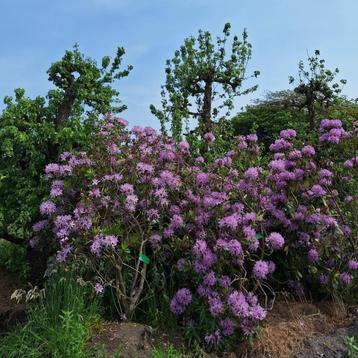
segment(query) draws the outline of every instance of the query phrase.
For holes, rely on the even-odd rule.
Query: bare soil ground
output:
[[[108,322],[95,334],[94,334],[89,342],[89,345],[93,350],[102,352],[108,358],[120,352],[120,357],[127,358],[151,357],[152,353],[155,348],[160,348],[165,350],[170,344],[180,351],[185,350],[185,345],[181,336],[174,332],[168,332],[158,331],[149,326],[137,323],[127,322]]]
[[[346,336],[355,336],[358,341],[358,317],[356,308],[349,309],[339,303],[326,301],[313,304],[308,302],[278,302],[269,314],[266,322],[260,333],[259,337],[250,345],[239,345],[237,352],[223,353],[219,355],[213,354],[205,355],[210,358],[219,357],[232,358],[236,357],[259,358],[307,358],[324,357],[333,358],[344,357],[346,350]],[[150,357],[153,347],[165,347],[170,344],[180,351],[184,352],[185,356],[192,357],[191,353],[186,349],[180,335],[154,331],[151,327],[133,323],[120,323],[116,322],[106,324],[102,330],[93,336],[90,343],[92,347],[103,347],[107,358],[119,351],[124,358]]]
[[[326,301],[328,302],[311,303],[307,302],[302,303],[296,302],[278,302],[270,313],[258,339],[256,339],[253,345],[241,356],[253,357],[294,358],[335,357],[343,357],[346,350],[345,340],[348,334],[354,335],[354,330],[351,329],[353,323],[354,327],[357,311],[354,307],[348,308],[337,302]],[[355,333],[357,339],[358,330]],[[331,351],[333,355],[329,355]]]

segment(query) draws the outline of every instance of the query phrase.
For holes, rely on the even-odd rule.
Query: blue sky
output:
[[[158,105],[160,101],[160,87],[164,80],[164,68],[165,60],[172,57],[174,52],[182,43],[184,38],[196,34],[198,29],[209,30],[215,35],[220,34],[225,23],[231,21],[233,33],[241,34],[243,28],[247,28],[253,48],[253,57],[249,66],[262,72],[256,82],[260,87],[253,96],[240,98],[237,102],[237,110],[253,98],[262,96],[266,91],[288,88],[288,75],[297,73],[297,62],[316,49],[320,49],[330,68],[339,67],[341,77],[349,80],[343,91],[349,97],[358,97],[358,44],[358,0],[161,0],[0,0],[0,30],[1,36],[0,67],[0,97],[11,94],[14,88],[23,87],[31,97],[45,93],[51,87],[47,80],[46,71],[50,64],[60,58],[64,52],[78,42],[82,51],[87,55],[98,60],[104,55],[114,55],[117,46],[124,46],[127,52],[124,63],[133,65],[134,69],[130,76],[117,84],[124,102],[130,107],[122,116],[134,124],[158,127],[158,122],[147,109],[151,103]]]

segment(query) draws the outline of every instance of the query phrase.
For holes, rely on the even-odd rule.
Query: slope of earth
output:
[[[131,322],[105,322],[98,332],[93,335],[88,344],[92,352],[100,352],[106,358],[115,357],[119,354],[121,358],[151,358],[154,349],[158,348],[165,351],[169,346],[173,346],[181,351],[185,349],[182,337],[174,332],[160,332],[147,325]],[[185,357],[190,357],[190,355],[185,355]]]
[[[268,357],[277,358],[303,358],[326,357],[344,357],[347,347],[346,342],[347,336],[355,336],[358,340],[357,311],[354,307],[348,308],[339,303],[326,301],[317,303],[301,302],[278,302],[270,313],[258,339],[256,339],[252,347],[248,348],[246,352],[242,352],[241,356],[245,357],[260,358]]]
[[[340,328],[329,334],[316,333],[311,337],[305,340],[302,348],[301,352],[294,355],[294,358],[313,358],[317,357],[334,358],[346,357],[347,345],[347,337],[355,337],[355,341],[358,342],[358,319],[356,318],[350,326]],[[358,353],[356,355],[358,358]]]
[[[237,352],[226,352],[218,354],[213,353],[200,355],[196,354],[195,357],[213,358],[218,357],[233,358],[237,357],[254,358],[287,358],[344,357],[347,348],[346,341],[347,336],[355,336],[358,340],[358,317],[357,310],[352,308],[349,310],[341,304],[332,302],[320,302],[315,304],[307,302],[277,302],[273,310],[269,312],[268,317],[257,339],[250,345],[246,344],[240,346]],[[90,347],[103,349],[105,357],[112,357],[116,352],[120,352],[122,358],[150,357],[154,348],[164,348],[170,346],[175,347],[177,351],[184,352],[182,357],[194,357],[193,352],[186,348],[179,332],[165,333],[154,330],[150,327],[140,324],[128,322],[108,322],[94,335],[89,343]]]
[[[347,348],[346,338],[354,336],[358,342],[358,312],[357,307],[344,307],[342,304],[328,301],[315,303],[305,302],[282,301],[276,303],[272,311],[268,312],[268,317],[261,330],[259,337],[250,345],[241,345],[235,353],[207,354],[208,358],[221,357],[232,358],[236,357],[259,358],[313,358],[317,357],[336,358],[345,356]],[[101,329],[94,334],[88,345],[95,350],[99,349],[105,351],[105,357],[110,357],[120,351],[123,358],[150,357],[154,348],[166,349],[166,347],[173,346],[178,351],[184,352],[183,357],[192,357],[192,352],[185,348],[184,340],[179,332],[165,332],[157,330],[145,325],[128,322],[109,322],[102,325]],[[10,298],[17,287],[17,277],[0,266],[0,334],[10,330],[18,321],[23,321],[26,317],[23,304],[19,304]]]

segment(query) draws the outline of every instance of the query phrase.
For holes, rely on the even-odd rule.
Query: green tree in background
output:
[[[315,50],[314,56],[309,56],[307,60],[307,65],[301,60],[298,67],[298,76],[296,79],[292,76],[289,77],[289,84],[296,84],[294,91],[300,100],[298,104],[299,109],[305,109],[307,116],[307,121],[309,124],[311,130],[315,130],[317,126],[317,113],[321,113],[331,106],[337,97],[342,91],[342,86],[348,82],[342,78],[339,82],[335,82],[335,79],[340,70],[337,67],[333,71],[326,68],[324,59],[320,58],[320,50]]]
[[[262,99],[255,100],[253,104],[246,106],[245,110],[239,113],[232,118],[233,135],[246,135],[253,132],[257,133],[260,141],[266,149],[277,137],[280,131],[284,128],[294,128],[301,134],[306,136],[307,132],[307,124],[305,120],[305,115],[294,105],[297,101],[297,96],[293,91],[285,90],[284,91],[270,92]]]
[[[268,92],[263,99],[257,99],[243,111],[232,118],[233,135],[241,135],[256,132],[260,140],[266,147],[276,139],[282,128],[293,128],[298,132],[300,137],[313,142],[318,139],[317,125],[324,118],[338,118],[347,124],[358,118],[358,100],[351,100],[341,95],[342,87],[347,80],[333,81],[339,72],[338,68],[333,71],[326,69],[325,60],[320,58],[320,53],[317,49],[314,56],[308,57],[308,70],[301,60],[298,68],[298,79],[289,76],[289,83],[298,83],[294,90],[284,90]]]
[[[110,112],[119,113],[127,107],[119,102],[118,93],[112,86],[115,81],[127,76],[133,67],[121,68],[122,59],[125,52],[123,48],[118,48],[116,55],[112,60],[109,56],[103,57],[100,67],[94,60],[84,57],[76,44],[72,51],[66,51],[62,59],[52,64],[47,73],[50,81],[54,84],[55,88],[50,90],[45,97],[41,96],[31,99],[26,96],[24,89],[15,89],[15,97],[4,97],[5,108],[0,115],[0,238],[22,245],[31,235],[31,225],[38,217],[38,206],[47,191],[47,184],[43,179],[44,168],[47,163],[57,160],[58,155],[64,150],[85,149],[90,139],[89,135],[96,116]]]
[[[293,91],[286,90],[270,92],[262,99],[255,100],[253,104],[246,106],[245,110],[239,113],[232,118],[233,136],[244,135],[255,132],[266,149],[278,136],[280,131],[284,128],[293,128],[298,132],[298,136],[314,143],[318,138],[319,134],[318,131],[311,131],[309,122],[307,120],[307,111],[300,106],[302,100],[298,94]],[[353,121],[358,118],[358,104],[357,100],[349,99],[343,96],[337,96],[328,107],[317,109],[315,116],[315,121],[318,122],[324,118],[340,118],[342,122],[350,127]]]
[[[260,74],[257,70],[251,75],[247,76],[247,66],[252,54],[252,45],[248,42],[246,30],[242,33],[242,39],[235,35],[230,42],[230,31],[231,27],[228,22],[224,28],[222,37],[218,37],[215,44],[209,32],[200,30],[197,38],[191,37],[185,39],[184,44],[175,53],[174,58],[166,61],[166,81],[161,93],[162,99],[162,109],[158,109],[151,104],[150,111],[160,120],[162,133],[166,134],[168,122],[170,124],[172,136],[178,141],[182,137],[184,124],[188,128],[189,120],[192,119],[198,127],[198,134],[202,135],[212,130],[213,122],[223,110],[226,110],[225,115],[229,115],[234,106],[233,101],[235,97],[255,91],[257,86],[250,87],[242,90],[243,82],[250,77],[256,77]],[[230,49],[225,48],[229,45]]]

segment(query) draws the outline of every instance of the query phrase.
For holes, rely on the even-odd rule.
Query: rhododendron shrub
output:
[[[72,256],[89,263],[88,267],[96,273],[97,281],[94,286],[97,293],[101,293],[106,286],[110,286],[114,289],[122,314],[130,319],[140,300],[146,279],[147,268],[150,263],[150,249],[161,245],[162,235],[156,234],[169,219],[166,212],[182,188],[182,180],[176,173],[181,171],[184,164],[183,158],[189,151],[182,145],[178,151],[171,140],[157,135],[153,129],[136,127],[130,132],[125,129],[126,121],[109,116],[97,123],[97,132],[94,138],[93,150],[87,153],[63,153],[60,158],[60,162],[48,164],[45,169],[47,176],[52,182],[49,200],[41,204],[40,211],[45,218],[34,225],[35,235],[31,243],[36,244],[40,235],[45,236],[51,234],[58,248],[55,261],[62,262]],[[180,215],[173,215],[170,220],[168,231],[178,229],[182,224]]]
[[[272,192],[268,197],[260,199],[266,201],[264,205],[267,219],[266,224],[273,228],[280,227],[286,239],[285,251],[288,253],[283,266],[279,261],[275,262],[290,272],[291,279],[298,280],[289,282],[297,291],[302,293],[302,284],[318,282],[331,292],[339,288],[344,288],[352,282],[355,271],[349,263],[356,260],[357,230],[357,179],[357,167],[348,168],[346,164],[347,156],[354,162],[358,159],[353,154],[358,152],[357,121],[351,131],[345,131],[340,120],[332,120],[326,119],[321,122],[320,131],[320,144],[315,148],[308,144],[302,144],[295,137],[295,132],[291,130],[282,131],[279,139],[269,147],[273,155],[273,159],[268,165],[269,170],[266,180],[266,185]]]
[[[203,184],[193,194],[190,190],[187,200],[192,205],[189,210],[195,214],[189,224],[196,240],[186,267],[183,260],[177,266],[180,271],[195,272],[200,278],[192,295],[201,298],[200,305],[204,301],[211,315],[217,324],[212,331],[205,334],[205,342],[210,345],[218,345],[222,339],[230,335],[220,322],[230,322],[231,334],[238,327],[244,334],[251,334],[259,321],[265,317],[266,311],[258,304],[257,297],[267,297],[272,291],[269,286],[272,282],[271,277],[278,278],[299,294],[304,294],[304,289],[318,283],[321,289],[332,293],[350,286],[357,271],[356,247],[357,223],[357,170],[343,171],[344,167],[355,168],[340,160],[332,162],[331,155],[339,150],[348,154],[357,147],[357,122],[351,132],[340,131],[341,147],[327,150],[325,141],[317,148],[299,141],[294,130],[281,130],[280,137],[270,147],[272,159],[268,164],[260,166],[255,156],[258,152],[256,135],[240,137],[237,148],[204,169],[206,177],[202,173],[195,179]],[[188,298],[182,303],[179,296],[172,298],[171,311],[180,317],[188,304]],[[323,120],[321,127],[322,136],[331,124],[331,120]],[[202,325],[202,315],[200,323],[191,318],[191,324]],[[195,310],[190,312],[190,305],[187,312],[195,318]],[[339,125],[340,121],[332,120],[332,125]],[[345,190],[353,194],[347,198]],[[357,157],[350,160],[357,164]],[[236,307],[232,302],[239,302]]]
[[[339,122],[323,121],[321,125],[321,145],[316,148],[307,143],[301,143],[292,129],[282,130],[279,137],[270,147],[272,157],[268,163],[260,157],[256,134],[241,136],[233,149],[212,161],[193,154],[187,142],[176,144],[169,138],[158,135],[153,129],[135,127],[129,132],[123,120],[108,116],[99,122],[92,149],[87,153],[63,153],[59,163],[49,164],[45,170],[52,184],[49,198],[39,207],[44,219],[33,226],[35,234],[32,243],[45,242],[39,237],[52,237],[57,248],[56,261],[82,260],[93,273],[93,288],[99,295],[110,285],[115,292],[122,313],[129,319],[145,295],[149,268],[158,264],[157,269],[176,278],[174,284],[177,290],[170,301],[170,309],[183,325],[200,333],[207,346],[216,347],[237,334],[251,335],[266,315],[267,308],[271,306],[279,281],[301,293],[308,283],[317,282],[328,292],[349,286],[357,272],[358,263],[355,251],[357,228],[356,220],[357,206],[357,158],[351,152],[357,144],[357,128],[346,132],[339,126]],[[328,156],[337,151],[341,152],[336,163]],[[208,134],[204,138],[211,143],[215,141],[215,136]],[[326,135],[332,128],[339,129]]]

